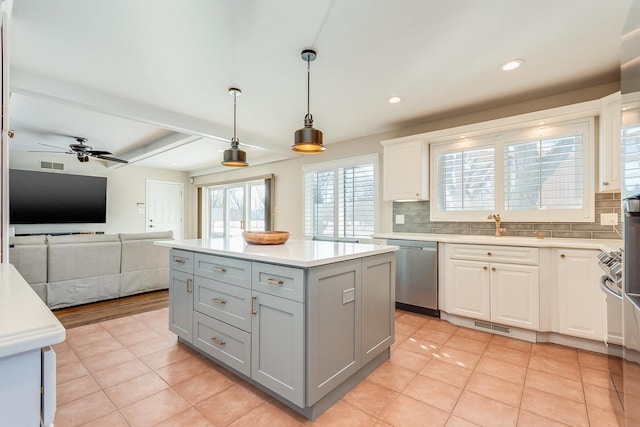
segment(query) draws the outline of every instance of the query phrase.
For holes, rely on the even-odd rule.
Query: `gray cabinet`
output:
[[[380,255],[362,259],[362,364],[365,365],[389,347],[394,341],[395,334],[394,330],[395,322],[395,257],[386,255]]]
[[[170,272],[170,279],[169,290],[170,294],[169,303],[169,330],[176,334],[177,336],[190,343],[192,342],[193,312],[193,275],[172,269]]]

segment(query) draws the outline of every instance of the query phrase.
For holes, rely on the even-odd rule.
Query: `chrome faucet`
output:
[[[487,218],[488,219],[492,219],[495,221],[496,225],[496,231],[494,236],[497,237],[501,237],[503,233],[506,233],[506,228],[502,228],[500,227],[501,221],[500,215],[498,214],[489,214]]]

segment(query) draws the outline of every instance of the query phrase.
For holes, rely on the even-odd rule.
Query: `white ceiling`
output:
[[[506,103],[618,80],[620,32],[632,0],[465,0],[447,1],[425,0],[187,0],[179,1],[157,0],[15,0],[10,30],[11,98],[9,107],[10,125],[16,134],[10,148],[18,150],[48,150],[41,143],[67,148],[72,136],[87,137],[89,145],[140,165],[201,173],[224,169],[218,164],[233,132],[233,100],[227,88],[238,87],[243,93],[237,100],[237,134],[252,165],[293,156],[289,149],[306,113],[306,63],[300,58],[301,49],[313,47],[319,55],[311,65],[311,113],[327,144],[389,131],[430,119]],[[512,58],[524,58],[526,65],[507,74],[498,65]],[[386,99],[393,94],[404,98],[399,104],[389,104]]]

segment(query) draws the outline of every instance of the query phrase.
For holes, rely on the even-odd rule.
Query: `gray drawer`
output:
[[[176,249],[172,249],[170,256],[170,268],[175,270],[190,274],[193,274],[194,260],[194,253],[187,251]]]
[[[254,262],[252,267],[253,273],[253,290],[262,292],[300,302],[304,302],[304,270],[302,269],[281,266],[277,265]]]
[[[194,282],[194,309],[209,316],[249,332],[251,331],[251,290],[221,282],[196,276]]]
[[[194,312],[194,338],[193,343],[195,347],[223,363],[249,377],[251,373],[250,365],[251,357],[251,334],[202,314],[198,312]]]
[[[251,287],[251,262],[237,259],[205,254],[195,253],[195,261],[194,274],[198,276],[204,277],[250,289]]]

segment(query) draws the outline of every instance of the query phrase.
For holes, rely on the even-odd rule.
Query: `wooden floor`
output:
[[[168,306],[168,290],[160,290],[121,298],[66,308],[53,310],[53,312],[62,324],[67,329],[108,320],[163,308]]]

